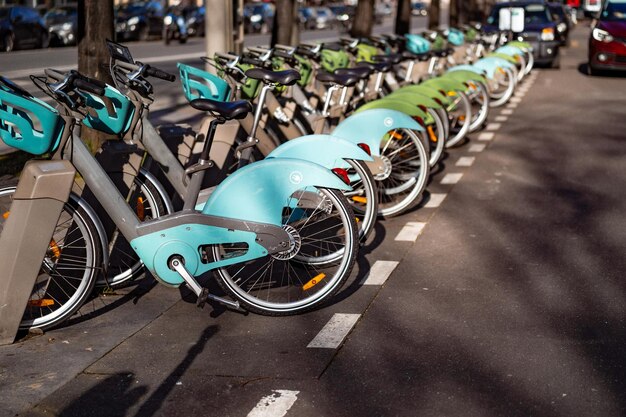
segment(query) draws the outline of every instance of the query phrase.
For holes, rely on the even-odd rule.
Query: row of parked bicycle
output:
[[[184,165],[166,143],[167,135],[151,124],[148,111],[155,98],[151,78],[175,81],[175,76],[133,59],[128,47],[108,41],[114,86],[71,72],[63,73],[50,69],[42,76],[30,76],[36,86],[56,101],[55,109],[7,79],[0,77],[0,138],[9,145],[33,154],[71,161],[80,175],[59,219],[22,320],[22,328],[50,328],[71,317],[91,295],[94,285],[119,286],[147,271],[160,282],[173,288],[184,284],[196,294],[200,307],[209,301],[222,303],[233,309],[269,315],[290,315],[310,310],[327,303],[348,279],[360,249],[380,217],[398,216],[420,204],[432,168],[438,165],[447,149],[465,143],[467,135],[482,128],[491,108],[506,104],[520,81],[533,69],[533,54],[529,45],[518,41],[499,46],[500,36],[485,36],[469,28],[418,35],[372,37],[368,39],[342,39],[336,43],[250,48],[240,56],[218,53],[203,60],[216,68],[215,74],[193,66],[178,64],[183,91],[191,106],[207,115],[194,140],[202,147],[193,163]],[[115,147],[116,155],[140,151],[142,166],[131,174],[119,168],[104,170],[81,139],[85,126],[123,140],[106,142],[104,148]],[[0,186],[0,225],[10,219],[10,207],[16,184]],[[212,270],[225,295],[210,294],[201,275]],[[223,134],[219,126],[238,124],[239,134]]]

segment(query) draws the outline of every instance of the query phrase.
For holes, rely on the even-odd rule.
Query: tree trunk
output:
[[[298,11],[294,0],[276,0],[276,10],[272,29],[271,46],[278,44],[288,45],[292,44],[292,40],[294,21],[294,11]]]
[[[440,16],[440,0],[432,0],[429,11],[429,23],[428,27],[432,30],[435,30],[439,28]]]
[[[367,37],[371,35],[374,22],[374,7],[375,3],[374,0],[359,0],[356,9],[350,34],[351,36],[356,38],[361,37]]]
[[[410,33],[411,25],[411,0],[398,0],[397,5],[395,24],[395,33],[399,35],[404,35]]]
[[[78,39],[78,71],[84,75],[112,84],[112,79],[108,69],[110,56],[105,41],[107,39],[114,39],[114,23],[113,0],[86,0],[78,2]],[[108,135],[83,127],[82,136],[90,145],[91,150],[96,152]]]
[[[457,28],[461,22],[461,0],[450,0],[449,7],[449,27],[453,28]]]

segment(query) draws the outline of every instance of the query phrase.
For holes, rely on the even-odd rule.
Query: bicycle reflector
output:
[[[364,143],[359,143],[356,145],[360,148],[370,156],[373,154],[371,154],[371,150],[369,146],[370,145],[368,145]]]
[[[348,173],[345,169],[339,168],[334,168],[333,167],[332,172],[340,178],[345,184],[350,185],[350,180],[348,174]]]
[[[306,291],[310,289],[316,285],[320,282],[326,277],[326,273],[320,273],[309,281],[303,285],[302,289]]]

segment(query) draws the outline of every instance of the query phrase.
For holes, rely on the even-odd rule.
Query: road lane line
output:
[[[307,348],[323,348],[334,349],[338,348],[361,316],[360,314],[346,314],[336,313],[308,345]]]
[[[362,285],[383,285],[395,269],[400,262],[394,261],[385,261],[377,260],[372,266],[370,270],[364,280]]]
[[[428,202],[423,206],[426,208],[434,208],[439,207],[446,197],[448,195],[444,193],[431,193]]]
[[[462,173],[449,173],[444,176],[440,182],[442,184],[455,184],[459,182],[463,175]]]
[[[426,224],[422,222],[407,222],[406,224],[400,231],[394,240],[396,241],[415,242],[417,238],[421,233]]]
[[[522,98],[518,97],[512,97],[510,100],[511,103],[520,103],[522,100]]]
[[[284,417],[297,399],[299,391],[279,390],[272,390],[273,393],[261,399],[253,409],[247,415],[247,417]]]
[[[500,129],[501,125],[500,123],[490,123],[486,126],[486,130],[489,131],[495,131],[499,129]]]
[[[506,108],[509,109],[514,109],[518,107],[518,103],[510,103],[508,104],[507,104]]]
[[[502,115],[511,115],[515,112],[513,111],[515,110],[511,109],[506,108],[508,109],[503,109],[501,112]]]
[[[464,156],[459,158],[455,165],[459,167],[468,167],[472,166],[475,160],[475,157],[471,156]]]
[[[497,116],[495,119],[496,122],[500,122],[502,123],[507,121],[508,120],[508,116]]]
[[[484,151],[486,147],[486,144],[471,144],[468,150],[469,152],[473,152],[476,153]]]
[[[481,141],[490,141],[494,139],[495,133],[493,132],[483,132],[478,136],[478,140]]]

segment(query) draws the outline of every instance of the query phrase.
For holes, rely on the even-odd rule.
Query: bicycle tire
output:
[[[432,108],[428,108],[427,111],[434,119],[434,124],[426,127],[427,131],[430,155],[429,164],[431,168],[437,165],[442,157],[445,149],[446,139],[444,125],[439,113]]]
[[[348,176],[351,181],[350,184],[352,191],[345,191],[344,195],[352,206],[357,224],[357,228],[360,242],[364,242],[374,228],[378,213],[378,197],[375,180],[370,170],[363,161],[351,160],[345,160],[350,166],[348,172]]]
[[[457,146],[466,136],[469,132],[470,125],[472,118],[471,105],[468,96],[464,93],[460,91],[454,91],[457,97],[452,104],[448,105],[447,111],[451,122],[450,129],[450,135],[446,142],[446,147],[451,148]]]
[[[469,133],[473,133],[479,130],[484,124],[488,117],[490,106],[490,100],[486,85],[481,82],[477,82],[477,91],[470,96],[471,103],[475,103],[479,110],[475,111],[472,111],[472,120],[470,124]]]
[[[290,249],[285,252],[215,270],[218,283],[226,293],[241,303],[242,307],[251,312],[263,315],[280,316],[299,314],[319,307],[334,296],[347,280],[356,261],[358,242],[358,236],[352,208],[343,195],[338,190],[309,188],[293,194],[294,204],[286,205],[283,214],[284,228],[294,236]],[[246,248],[235,245],[214,245],[210,248],[213,259],[220,260]],[[299,203],[305,192],[319,193],[322,203],[310,211],[300,208]]]
[[[490,91],[489,95],[490,97],[490,105],[492,108],[499,107],[507,103],[512,96],[515,90],[515,76],[512,70],[507,67],[504,71],[505,79],[506,81],[502,83],[498,82],[498,85],[502,85],[506,87],[502,90]]]
[[[70,198],[63,207],[35,284],[19,326],[20,329],[39,328],[43,330],[57,326],[72,316],[84,303],[91,294],[101,268],[101,259],[102,249],[96,225],[89,212],[76,202],[77,198]],[[16,190],[16,186],[11,185],[0,188],[0,211],[8,217],[12,196]],[[0,222],[4,222],[5,216],[0,216]]]
[[[385,171],[374,176],[378,192],[379,216],[388,217],[399,215],[419,202],[427,184],[430,171],[429,158],[427,147],[422,136],[409,129],[395,129],[387,134],[381,141],[381,157],[385,164]]]

